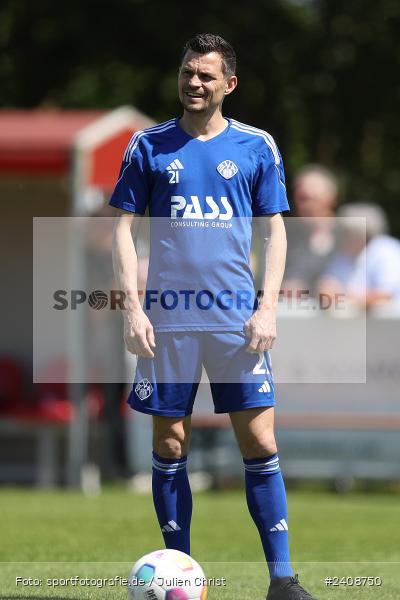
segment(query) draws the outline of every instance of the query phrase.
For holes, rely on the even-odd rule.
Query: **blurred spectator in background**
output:
[[[286,219],[286,224],[288,243],[288,249],[283,289],[286,293],[290,292],[294,295],[303,290],[309,291],[311,295],[315,294],[315,286],[335,250],[335,223],[334,219],[338,196],[338,186],[336,178],[332,172],[321,165],[311,164],[305,166],[298,171],[294,179],[293,190],[294,216]]]
[[[391,302],[400,304],[400,242],[387,234],[388,226],[386,216],[382,208],[374,204],[355,203],[344,205],[339,211],[340,223],[339,248],[328,265],[318,285],[319,292],[333,296],[338,293],[344,293],[355,302],[367,308]]]

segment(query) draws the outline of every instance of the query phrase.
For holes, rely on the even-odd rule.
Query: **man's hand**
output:
[[[244,327],[245,334],[250,338],[250,342],[245,352],[254,353],[261,353],[272,348],[274,341],[276,338],[276,312],[272,309],[258,309],[245,324]]]
[[[154,358],[155,339],[152,325],[148,318],[141,308],[126,314],[124,321],[124,338],[127,349],[133,354],[143,357]]]

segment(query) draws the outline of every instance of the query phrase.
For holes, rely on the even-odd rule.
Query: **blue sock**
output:
[[[190,555],[190,527],[192,511],[192,496],[186,468],[187,456],[179,459],[167,459],[159,456],[153,451],[153,472],[152,481],[153,501],[163,536],[166,548],[176,549]]]
[[[249,510],[259,532],[268,566],[271,579],[292,576],[290,561],[288,539],[288,528],[287,524],[288,518],[286,494],[283,480],[279,465],[279,455],[275,454],[264,458],[254,459],[244,459],[245,473],[246,496]]]

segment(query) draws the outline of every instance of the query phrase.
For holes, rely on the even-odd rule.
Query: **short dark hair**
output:
[[[221,55],[222,61],[222,68],[225,75],[234,75],[236,71],[236,55],[232,46],[223,38],[221,36],[209,33],[201,33],[187,41],[183,49],[182,60],[188,51],[191,51],[200,54],[206,54],[211,52],[215,52]]]

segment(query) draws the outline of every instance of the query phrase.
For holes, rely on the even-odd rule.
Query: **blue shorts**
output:
[[[209,378],[215,413],[226,413],[245,410],[250,408],[274,406],[274,386],[269,353],[251,354],[245,351],[249,342],[243,332],[186,332],[156,332],[156,346],[154,359],[139,357],[133,387],[127,402],[134,409],[144,413],[161,416],[178,417],[186,416],[191,414],[202,371],[203,365]]]

